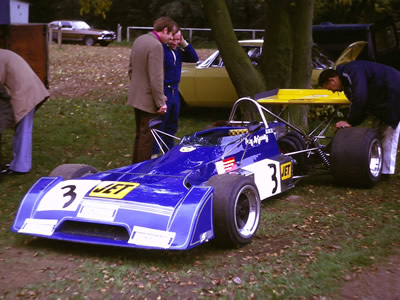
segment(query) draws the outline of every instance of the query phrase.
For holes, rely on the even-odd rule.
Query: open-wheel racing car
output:
[[[279,96],[266,97],[258,102],[249,98],[242,98],[236,101],[226,122],[182,138],[178,144],[160,157],[136,164],[101,172],[90,166],[78,164],[63,164],[54,169],[49,176],[40,178],[27,193],[22,201],[11,229],[15,232],[53,239],[87,243],[151,249],[167,249],[180,250],[189,249],[213,239],[221,245],[235,247],[249,243],[256,233],[260,220],[261,207],[260,201],[294,188],[298,179],[315,174],[332,174],[338,181],[371,186],[379,180],[382,164],[382,150],[381,143],[372,129],[352,128],[339,130],[333,139],[323,135],[329,125],[329,120],[318,133],[307,134],[260,104],[282,98],[285,91],[281,89]],[[337,97],[328,91],[313,92],[307,90],[290,96],[290,100],[307,99],[313,101],[321,100],[334,102]],[[153,127],[152,131],[161,146],[160,133]],[[338,103],[349,103],[342,96]],[[328,139],[327,143],[320,143],[324,139]]]

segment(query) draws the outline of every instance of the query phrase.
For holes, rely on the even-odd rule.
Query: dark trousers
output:
[[[1,139],[2,136],[0,132],[0,168],[3,169],[3,161],[1,149],[2,148]]]
[[[163,122],[158,128],[158,129],[171,135],[175,135],[178,129],[178,122],[180,110],[180,100],[179,93],[177,88],[167,87],[167,85],[164,89],[164,94],[167,96],[168,100],[166,103],[167,105],[167,110],[166,114],[161,117]],[[170,137],[165,135],[161,135],[162,139],[166,144],[168,148],[166,148],[163,144],[163,148],[165,152],[171,149],[174,145],[174,139]],[[160,151],[158,144],[154,142],[154,145],[152,153],[157,155]]]
[[[159,116],[158,115],[146,112],[135,108],[136,133],[134,142],[132,163],[136,163],[141,162],[147,160],[151,158],[154,141],[154,139],[151,133],[148,125],[150,120]]]

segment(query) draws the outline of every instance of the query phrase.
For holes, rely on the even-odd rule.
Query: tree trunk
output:
[[[266,10],[266,21],[263,50],[259,67],[260,72],[252,65],[250,60],[239,44],[235,35],[226,4],[225,0],[202,0],[213,34],[214,38],[221,53],[226,69],[239,96],[253,96],[257,93],[276,88],[309,88],[312,68],[311,63],[311,53],[312,41],[311,30],[313,11],[313,0],[265,0]],[[307,107],[297,105],[292,107],[290,114],[293,123],[307,131]]]
[[[261,62],[261,70],[266,82],[267,89],[284,88],[310,88],[310,84],[312,68],[311,61],[312,38],[311,33],[312,27],[313,5],[312,0],[283,0],[279,1],[271,0],[266,0],[266,22],[264,44],[263,52]],[[308,128],[307,116],[308,106],[297,105],[289,107],[289,113],[290,121],[304,130]]]
[[[291,81],[290,88],[310,88],[311,84],[312,62],[311,56],[312,50],[312,34],[311,36],[312,29],[313,7],[313,0],[300,0],[296,2],[295,8],[290,13],[291,25],[292,29],[293,53],[292,68]]]
[[[238,43],[237,37],[235,35],[225,0],[202,0],[212,31],[215,41],[216,41],[227,71],[239,97],[249,96],[253,98],[255,94],[265,90],[265,84],[262,76],[251,63],[250,59]]]
[[[293,55],[291,81],[290,88],[311,88],[312,59],[311,57],[312,49],[312,29],[313,7],[313,0],[298,0],[290,13],[290,17],[292,30],[293,50]],[[309,106],[305,105],[298,105],[290,108],[290,114],[292,118],[292,122],[301,128],[306,131],[308,128],[308,110]]]
[[[289,11],[291,0],[282,0],[278,1],[274,0],[267,0],[265,5],[266,15],[265,19],[266,19],[263,50],[260,65],[261,71],[265,79],[267,89],[285,88],[289,88],[291,83],[291,72],[293,51],[291,26],[289,18]]]

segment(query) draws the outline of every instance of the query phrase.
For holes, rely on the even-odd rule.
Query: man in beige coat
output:
[[[150,159],[154,141],[148,126],[149,121],[165,113],[167,108],[166,103],[167,98],[164,94],[164,88],[163,84],[164,80],[163,61],[164,57],[162,43],[166,43],[172,38],[178,27],[176,23],[170,18],[165,16],[157,19],[154,23],[154,30],[137,38],[134,42],[132,48],[128,73],[130,80],[130,84],[128,98],[128,104],[134,107],[135,111],[136,133],[134,144],[132,163],[136,163]]]
[[[12,174],[25,173],[29,172],[32,166],[32,142],[33,120],[35,108],[49,97],[48,91],[44,85],[25,60],[17,54],[9,50],[0,49],[0,84],[4,85],[10,97],[15,123],[16,123],[13,141],[13,159],[7,168],[1,171],[1,174]]]

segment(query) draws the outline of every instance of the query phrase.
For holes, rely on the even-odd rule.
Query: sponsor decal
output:
[[[307,99],[320,98],[327,97],[330,95],[326,95],[322,94],[320,95],[314,95],[304,96],[303,99]]]
[[[237,167],[234,156],[230,158],[228,158],[221,161],[216,162],[216,167],[218,175],[219,174],[223,174],[233,170],[236,170],[237,168]]]
[[[34,234],[38,234],[47,236],[51,236],[54,233],[55,227],[58,221],[54,219],[40,219],[26,218],[23,225],[21,228],[18,232],[23,233]]]
[[[260,145],[264,140],[267,144],[268,142],[268,134],[267,133],[260,135],[256,135],[250,138],[246,138],[245,141],[246,145],[249,144],[252,146],[256,145]]]
[[[229,135],[231,136],[240,135],[246,133],[248,133],[248,129],[231,129],[233,130],[229,130]]]
[[[175,238],[176,234],[175,232],[171,232],[142,227],[140,226],[134,226],[131,236],[127,243],[134,244],[143,246],[154,247],[164,248],[166,249],[170,247],[173,242]]]
[[[139,183],[122,182],[104,181],[103,181],[93,188],[89,195],[91,197],[99,197],[117,199],[123,199],[127,194],[140,185]]]
[[[192,146],[185,146],[180,148],[180,152],[181,152],[185,153],[194,151],[196,148]]]
[[[118,206],[106,203],[103,201],[102,203],[98,203],[85,200],[82,203],[80,210],[78,212],[77,217],[80,218],[97,220],[104,221],[113,222],[115,218],[119,208]]]
[[[291,177],[291,174],[292,166],[291,162],[287,162],[289,163],[282,164],[281,167],[281,179],[284,180],[285,180]]]

